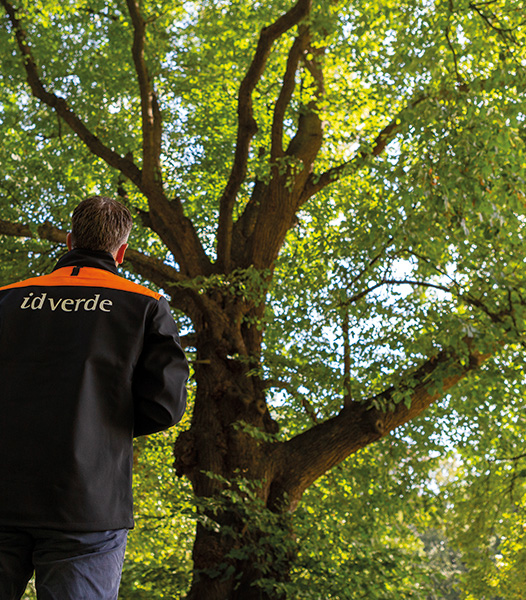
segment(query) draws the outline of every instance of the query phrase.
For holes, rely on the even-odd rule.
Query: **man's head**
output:
[[[68,237],[68,248],[75,248],[110,252],[118,264],[122,262],[127,245],[127,240],[132,227],[132,218],[129,210],[122,204],[110,198],[102,196],[92,196],[82,201],[75,209],[72,216],[72,230]]]

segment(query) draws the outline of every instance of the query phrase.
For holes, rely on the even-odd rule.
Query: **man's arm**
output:
[[[143,349],[134,373],[133,387],[134,403],[134,437],[148,434],[167,429],[181,420],[186,408],[186,383],[189,372],[188,365],[180,343],[177,328],[166,300],[161,298],[147,324]]]

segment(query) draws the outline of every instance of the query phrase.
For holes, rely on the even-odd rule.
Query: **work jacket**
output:
[[[161,295],[118,276],[113,258],[110,253],[73,249],[59,261],[52,273],[0,288],[0,524],[81,531],[97,531],[133,527],[132,478],[132,438],[169,428],[180,420],[185,410],[188,367],[168,303]]]

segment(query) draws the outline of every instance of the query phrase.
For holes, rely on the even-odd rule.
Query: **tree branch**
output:
[[[6,0],[0,0],[7,14],[14,31],[18,46],[22,56],[28,83],[34,97],[40,100],[55,111],[58,116],[64,120],[86,145],[92,153],[101,158],[109,165],[115,168],[136,184],[140,184],[141,173],[137,166],[129,159],[123,157],[113,150],[103,144],[86,126],[67,104],[66,100],[53,93],[47,91],[39,75],[37,66],[26,38],[26,33],[16,15],[16,11],[11,3]]]
[[[143,155],[142,178],[144,185],[161,184],[161,171],[160,164],[162,129],[162,119],[156,95],[151,83],[144,55],[145,31],[145,23],[136,0],[126,0],[134,31],[132,54],[138,78],[140,94],[143,144]]]
[[[506,41],[510,40],[516,42],[516,40],[512,34],[518,27],[502,27],[494,25],[492,21],[492,16],[496,21],[498,18],[494,13],[490,13],[490,15],[485,14],[482,10],[483,7],[487,7],[492,3],[485,3],[483,2],[479,3],[473,2],[469,2],[469,8],[473,9],[483,20],[487,24],[489,28],[493,30],[503,37]]]
[[[39,238],[55,243],[66,245],[66,232],[56,227],[49,222],[45,222],[37,227],[36,230]],[[0,219],[0,235],[4,235],[14,237],[33,238],[34,234],[30,227],[24,224],[10,222]]]
[[[126,250],[125,260],[130,263],[136,273],[144,277],[148,280],[157,285],[165,288],[173,283],[185,281],[187,278],[176,269],[168,265],[158,258],[146,255],[132,248]]]
[[[291,383],[286,381],[273,379],[264,380],[264,388],[269,389],[274,388],[284,390],[292,397],[299,402],[300,405],[304,408],[306,413],[315,425],[318,423],[318,416],[315,409],[308,400],[305,395],[298,393],[297,388]]]
[[[366,402],[352,402],[336,416],[277,446],[274,451],[273,461],[276,466],[276,474],[272,485],[270,505],[277,510],[285,495],[290,503],[290,510],[294,510],[306,488],[331,468],[352,454],[387,435],[391,431],[415,418],[462,379],[481,365],[491,354],[477,352],[473,338],[465,338],[465,343],[467,350],[466,354],[451,350],[445,350],[430,358],[414,371],[407,374],[396,387],[391,387]],[[404,391],[409,402],[400,401],[395,402],[394,395]],[[391,410],[379,410],[378,405],[390,406]]]
[[[351,170],[356,171],[360,169],[369,158],[378,156],[383,152],[388,144],[401,129],[401,124],[405,119],[406,115],[412,111],[419,104],[429,97],[424,95],[411,102],[388,123],[376,137],[369,149],[363,149],[358,151],[353,158],[337,166],[332,168],[320,175],[311,174],[305,185],[302,195],[302,204],[315,194],[336,181]]]
[[[453,58],[455,70],[456,78],[457,82],[463,82],[463,79],[460,73],[459,68],[457,54],[451,40],[449,30],[449,23],[445,30],[445,35],[447,43],[451,51]]]
[[[350,330],[349,307],[345,305],[342,320],[342,324],[341,326],[343,338],[343,348],[344,352],[343,361],[343,397],[344,407],[349,407],[352,402],[351,371],[351,353]]]
[[[257,130],[257,124],[253,115],[252,94],[264,71],[272,46],[276,40],[298,23],[309,13],[312,0],[299,0],[292,8],[280,17],[271,25],[262,30],[254,56],[246,74],[240,86],[238,96],[238,128],[234,160],[229,179],[218,204],[220,208],[217,235],[217,251],[219,267],[227,272],[230,268],[233,224],[232,219],[233,209],[237,195],[246,175],[249,152],[251,141]]]
[[[313,49],[309,47],[310,35],[309,30],[304,26],[290,51],[282,88],[276,105],[272,128],[271,177],[268,183],[257,181],[250,200],[233,228],[233,234],[236,241],[235,258],[237,266],[246,266],[252,264],[261,269],[271,268],[282,245],[287,232],[297,220],[296,213],[303,199],[302,193],[310,175],[312,166],[321,146],[323,138],[322,123],[317,109],[319,100],[323,97],[324,90],[323,73],[316,60],[307,60],[306,49],[317,55],[323,53],[324,49]],[[283,156],[282,142],[284,117],[294,89],[294,78],[300,58],[304,61],[315,82],[316,90],[312,99],[300,109],[296,134],[291,140]],[[236,250],[242,247],[243,253]]]
[[[302,56],[303,62],[315,83],[316,89],[314,97],[306,106],[302,107],[298,121],[298,128],[287,149],[286,153],[299,159],[303,164],[303,168],[301,172],[301,177],[296,177],[295,187],[301,190],[311,172],[311,168],[322,145],[323,135],[322,122],[318,114],[318,106],[325,96],[324,76],[322,68],[317,59],[325,52],[325,48],[314,48],[308,46],[309,53],[315,56],[309,60],[305,51]]]
[[[191,220],[185,215],[182,203],[179,197],[169,200],[158,186],[156,191],[149,190],[147,197],[149,206],[148,223],[152,230],[156,232],[173,254],[183,273],[190,278],[202,275],[206,276],[211,274],[213,269],[211,262],[204,250],[196,230]]]
[[[270,160],[272,164],[275,162],[276,158],[283,156],[284,152],[282,144],[285,112],[290,103],[295,86],[295,81],[297,69],[302,55],[308,43],[310,36],[308,28],[304,27],[293,43],[288,56],[285,73],[283,79],[281,90],[275,105],[273,119],[271,134],[271,153]]]
[[[349,305],[352,303],[356,302],[368,294],[385,285],[407,285],[425,287],[439,290],[448,293],[452,293],[452,290],[446,286],[429,282],[415,280],[405,279],[398,280],[394,279],[384,279],[379,282],[355,294],[345,301],[345,305]]]
[[[298,127],[296,134],[290,142],[285,154],[299,159],[303,164],[302,176],[294,175],[296,189],[303,187],[308,176],[313,162],[321,146],[322,138],[322,123],[316,111],[317,102],[323,98],[324,92],[324,78],[322,69],[317,63],[317,57],[324,53],[325,48],[313,48],[309,45],[310,35],[308,28],[304,26],[289,52],[287,67],[279,97],[276,104],[273,120],[271,139],[271,152],[270,165],[276,164],[276,159],[284,154],[282,146],[284,121],[284,115],[293,93],[298,60],[301,59],[315,82],[316,88],[315,98],[303,109],[299,116]],[[247,240],[253,233],[259,216],[267,211],[272,213],[272,208],[264,206],[269,190],[269,185],[260,180],[256,180],[251,196],[241,215],[235,224],[232,233],[236,248],[244,248]],[[307,59],[306,49],[314,55],[315,59]],[[296,198],[297,194],[292,194],[292,198]],[[303,41],[299,36],[304,36]]]
[[[190,333],[180,337],[181,346],[184,348],[193,347],[197,346],[196,345],[197,336],[193,333]]]

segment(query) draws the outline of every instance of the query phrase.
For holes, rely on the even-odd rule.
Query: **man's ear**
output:
[[[128,246],[128,244],[126,243],[121,245],[119,249],[117,251],[114,257],[117,264],[122,264],[122,263],[124,259],[125,252]]]
[[[66,241],[68,249],[69,250],[71,251],[72,249],[72,242],[71,233],[68,233],[67,236]]]

